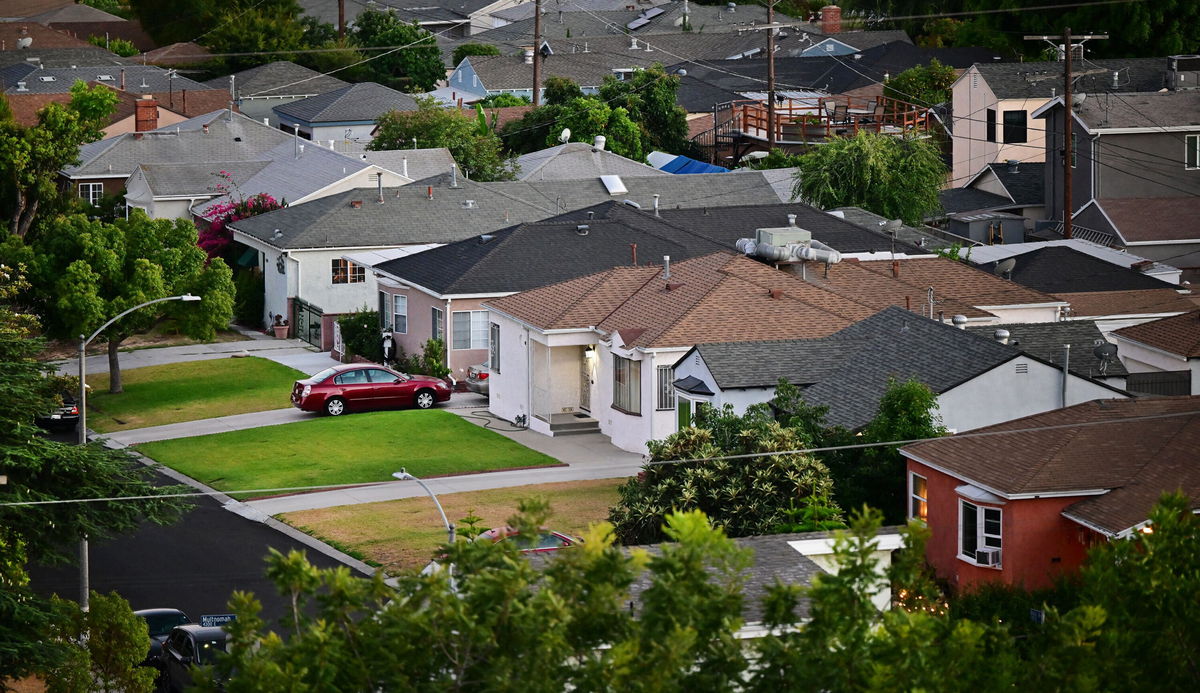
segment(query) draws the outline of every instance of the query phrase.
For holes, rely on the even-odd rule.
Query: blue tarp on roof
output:
[[[729,172],[729,169],[699,161],[680,155],[668,163],[660,167],[662,171],[674,174],[686,174],[719,173]]]

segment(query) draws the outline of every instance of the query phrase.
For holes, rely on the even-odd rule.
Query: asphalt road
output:
[[[177,524],[165,527],[146,523],[133,533],[107,541],[90,542],[91,589],[103,593],[115,590],[127,599],[133,609],[168,607],[182,609],[195,622],[203,614],[228,614],[227,601],[234,590],[252,591],[263,604],[262,617],[272,626],[288,611],[288,603],[265,577],[265,557],[270,546],[284,553],[291,549],[306,549],[302,544],[265,525],[241,517],[222,508],[217,501],[199,496],[194,507]],[[77,565],[43,566],[29,565],[32,588],[43,596],[53,593],[74,600],[78,599],[79,581]],[[336,560],[308,549],[309,561],[322,568],[340,565]],[[158,475],[156,483],[173,483],[167,477]]]

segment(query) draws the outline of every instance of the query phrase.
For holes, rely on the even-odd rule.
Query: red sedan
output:
[[[432,376],[404,374],[381,366],[362,364],[350,364],[326,369],[307,379],[297,380],[290,395],[293,406],[305,411],[319,411],[335,417],[348,412],[415,406],[427,410],[437,402],[449,401],[451,395],[450,386],[443,380]]]

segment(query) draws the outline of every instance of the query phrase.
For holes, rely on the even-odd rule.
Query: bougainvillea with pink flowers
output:
[[[198,244],[211,258],[223,255],[232,241],[232,235],[227,227],[229,223],[286,207],[286,201],[279,201],[265,193],[259,193],[248,197],[244,196],[229,172],[223,170],[215,174],[220,180],[213,188],[220,194],[226,196],[230,200],[213,205],[202,216],[208,223],[206,228],[200,228]]]

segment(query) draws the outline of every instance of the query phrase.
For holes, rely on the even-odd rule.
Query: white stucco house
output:
[[[300,100],[274,106],[272,110],[281,130],[297,134],[304,139],[317,141],[334,149],[337,142],[370,142],[379,117],[391,111],[416,111],[417,105],[412,96],[373,82],[365,82],[347,86]]]
[[[1187,313],[1126,327],[1112,333],[1118,348],[1118,353],[1129,374],[1128,379],[1130,391],[1159,395],[1200,395],[1200,310]]]

